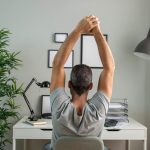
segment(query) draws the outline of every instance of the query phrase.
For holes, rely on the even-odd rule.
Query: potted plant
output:
[[[8,142],[10,143],[11,141],[8,135],[9,135],[9,132],[13,123],[12,120],[16,119],[17,118],[19,114],[16,110],[20,107],[18,105],[17,107],[15,100],[17,95],[22,95],[22,85],[18,86],[17,84],[17,80],[12,74],[12,72],[18,69],[18,68],[21,64],[21,60],[17,58],[19,52],[10,52],[10,50],[8,50],[9,38],[9,36],[10,32],[6,29],[0,29],[0,150],[4,150],[5,147]]]

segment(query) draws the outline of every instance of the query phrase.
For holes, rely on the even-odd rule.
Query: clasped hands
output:
[[[77,32],[81,33],[96,34],[98,32],[100,32],[100,24],[99,19],[95,16],[91,15],[89,16],[88,16],[82,19],[78,24],[75,29]]]

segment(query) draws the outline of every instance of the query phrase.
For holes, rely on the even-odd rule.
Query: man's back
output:
[[[110,49],[107,42],[104,37],[102,31],[101,33],[100,25],[99,21],[97,17],[91,15],[84,18],[80,21],[74,29],[69,35],[65,41],[60,47],[53,61],[53,66],[52,70],[50,90],[51,96],[52,115],[53,121],[53,127],[52,148],[54,145],[56,140],[61,136],[69,135],[86,136],[90,135],[91,136],[100,136],[104,123],[105,116],[108,108],[108,102],[110,100],[112,93],[113,81],[115,66],[113,57]],[[103,70],[99,72],[101,72],[97,83],[98,83],[97,92],[92,99],[87,102],[88,93],[92,89],[93,85],[92,80],[92,72],[90,67],[86,65],[81,64],[73,67],[70,79],[68,83],[72,97],[72,101],[67,95],[64,90],[65,86],[65,71],[64,67],[67,60],[75,44],[80,37],[84,33],[89,33],[93,34],[97,44],[99,55],[103,65]]]
[[[80,117],[77,113],[76,107],[75,106],[71,101],[70,97],[65,92],[64,88],[59,88],[57,89],[51,93],[51,98],[52,114],[53,118],[52,119],[53,126],[54,128],[52,138],[52,145],[50,146],[54,147],[57,139],[62,136],[95,136],[100,137],[104,125],[105,117],[105,116],[107,112],[109,103],[108,99],[104,94],[103,92],[98,92],[89,100],[87,102],[84,107],[82,111],[82,115]]]

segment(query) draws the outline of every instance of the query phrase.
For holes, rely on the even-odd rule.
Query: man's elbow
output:
[[[110,72],[112,74],[114,74],[115,70],[115,66],[111,66],[111,67],[107,69],[109,73]]]
[[[114,72],[115,70],[115,63],[110,64],[112,65],[106,65],[108,66],[104,67],[104,69],[110,71],[110,72]]]
[[[112,70],[115,71],[115,63],[113,63],[111,67]]]
[[[55,68],[59,66],[59,64],[55,59],[52,63],[52,67]]]
[[[52,67],[58,66],[56,65],[58,64],[56,60],[54,59],[52,63]]]
[[[56,59],[54,59],[52,65],[53,68],[59,68],[63,67],[62,63]]]

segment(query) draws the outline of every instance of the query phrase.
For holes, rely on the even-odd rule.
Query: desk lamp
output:
[[[141,57],[145,59],[149,59],[150,61],[150,28],[147,36],[144,40],[139,43],[134,52],[135,55]]]
[[[43,83],[37,82],[37,81],[34,77],[27,86],[23,92],[24,93],[22,93],[26,103],[29,109],[31,114],[29,118],[31,121],[37,121],[39,117],[36,115],[35,114],[28,99],[26,95],[27,90],[29,89],[33,82],[35,82],[37,86],[39,86],[41,88],[49,88],[50,86],[50,82],[46,81],[42,82]]]

